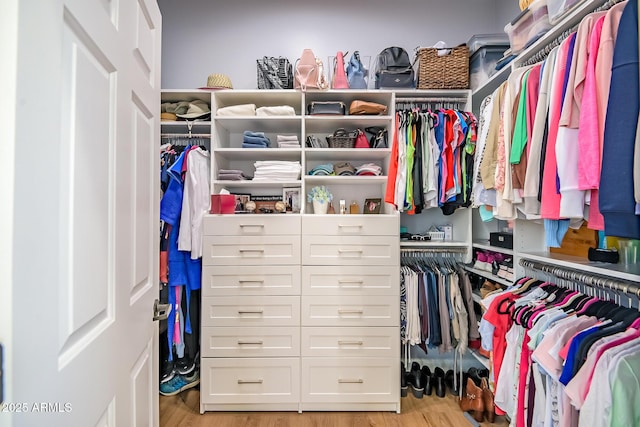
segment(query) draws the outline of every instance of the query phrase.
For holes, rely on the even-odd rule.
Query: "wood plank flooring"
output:
[[[422,426],[429,427],[466,427],[471,425],[460,410],[455,397],[449,394],[444,399],[433,396],[425,396],[421,399],[414,398],[411,394],[401,400],[402,409],[400,415],[393,412],[304,412],[300,414],[296,412],[209,412],[199,415],[199,391],[197,387],[173,396],[160,396],[159,404],[160,410],[160,427],[207,427],[211,426],[228,427],[410,427]],[[504,417],[497,417],[494,425],[484,421],[481,426],[509,426]]]

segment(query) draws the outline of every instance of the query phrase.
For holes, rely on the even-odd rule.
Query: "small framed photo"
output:
[[[302,197],[301,194],[301,187],[284,187],[283,190],[283,194],[282,199],[285,203],[287,212],[295,213],[299,213],[301,210]]]
[[[370,199],[366,199],[364,203],[363,213],[366,214],[379,214],[381,209],[381,206],[382,202],[380,198],[374,198]]]
[[[235,213],[245,213],[249,212],[246,208],[246,204],[250,199],[251,195],[249,194],[234,194],[235,202]]]

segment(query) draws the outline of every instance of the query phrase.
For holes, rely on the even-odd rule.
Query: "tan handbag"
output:
[[[294,80],[294,88],[303,90],[304,92],[307,88],[316,89],[326,89],[328,86],[324,73],[324,67],[322,61],[317,57],[315,55],[311,49],[304,49],[300,58],[296,62]]]
[[[352,115],[382,115],[387,113],[387,106],[378,103],[361,100],[355,100],[350,103],[349,114]]]

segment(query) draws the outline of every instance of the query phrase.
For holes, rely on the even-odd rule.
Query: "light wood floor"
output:
[[[425,396],[421,399],[414,398],[411,394],[401,400],[402,409],[400,415],[393,412],[305,412],[301,414],[294,412],[244,412],[240,413],[220,412],[209,412],[199,415],[199,391],[197,387],[173,396],[160,396],[160,427],[203,427],[207,426],[232,427],[410,427],[422,426],[433,427],[466,427],[471,425],[464,416],[453,395],[448,394],[444,399],[433,396]],[[481,426],[507,426],[508,424],[503,417],[497,417],[494,425],[486,422]]]

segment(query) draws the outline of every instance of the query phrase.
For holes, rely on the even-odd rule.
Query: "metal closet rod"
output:
[[[407,103],[467,103],[469,99],[465,98],[461,98],[441,97],[436,98],[428,97],[423,98],[396,98],[396,104]]]
[[[462,253],[466,253],[467,249],[462,247],[456,248],[432,247],[434,248],[400,248],[401,252],[405,254],[410,253],[440,253],[444,254],[455,253],[455,254]]]
[[[603,289],[619,291],[629,295],[634,295],[640,298],[640,287],[632,282],[608,278],[608,277],[573,269],[558,266],[537,261],[533,261],[525,259],[520,259],[519,263],[522,267],[547,273],[549,273],[558,278],[578,282]]]
[[[541,48],[522,64],[520,66],[528,66],[543,61],[553,49],[558,46],[571,34],[578,29],[579,23],[564,31]],[[624,0],[608,0],[607,2],[593,9],[589,14],[607,10]]]
[[[197,134],[191,133],[193,134],[177,133],[161,133],[161,138],[180,138],[182,137],[187,139],[191,137],[192,138],[210,138],[212,134]]]

